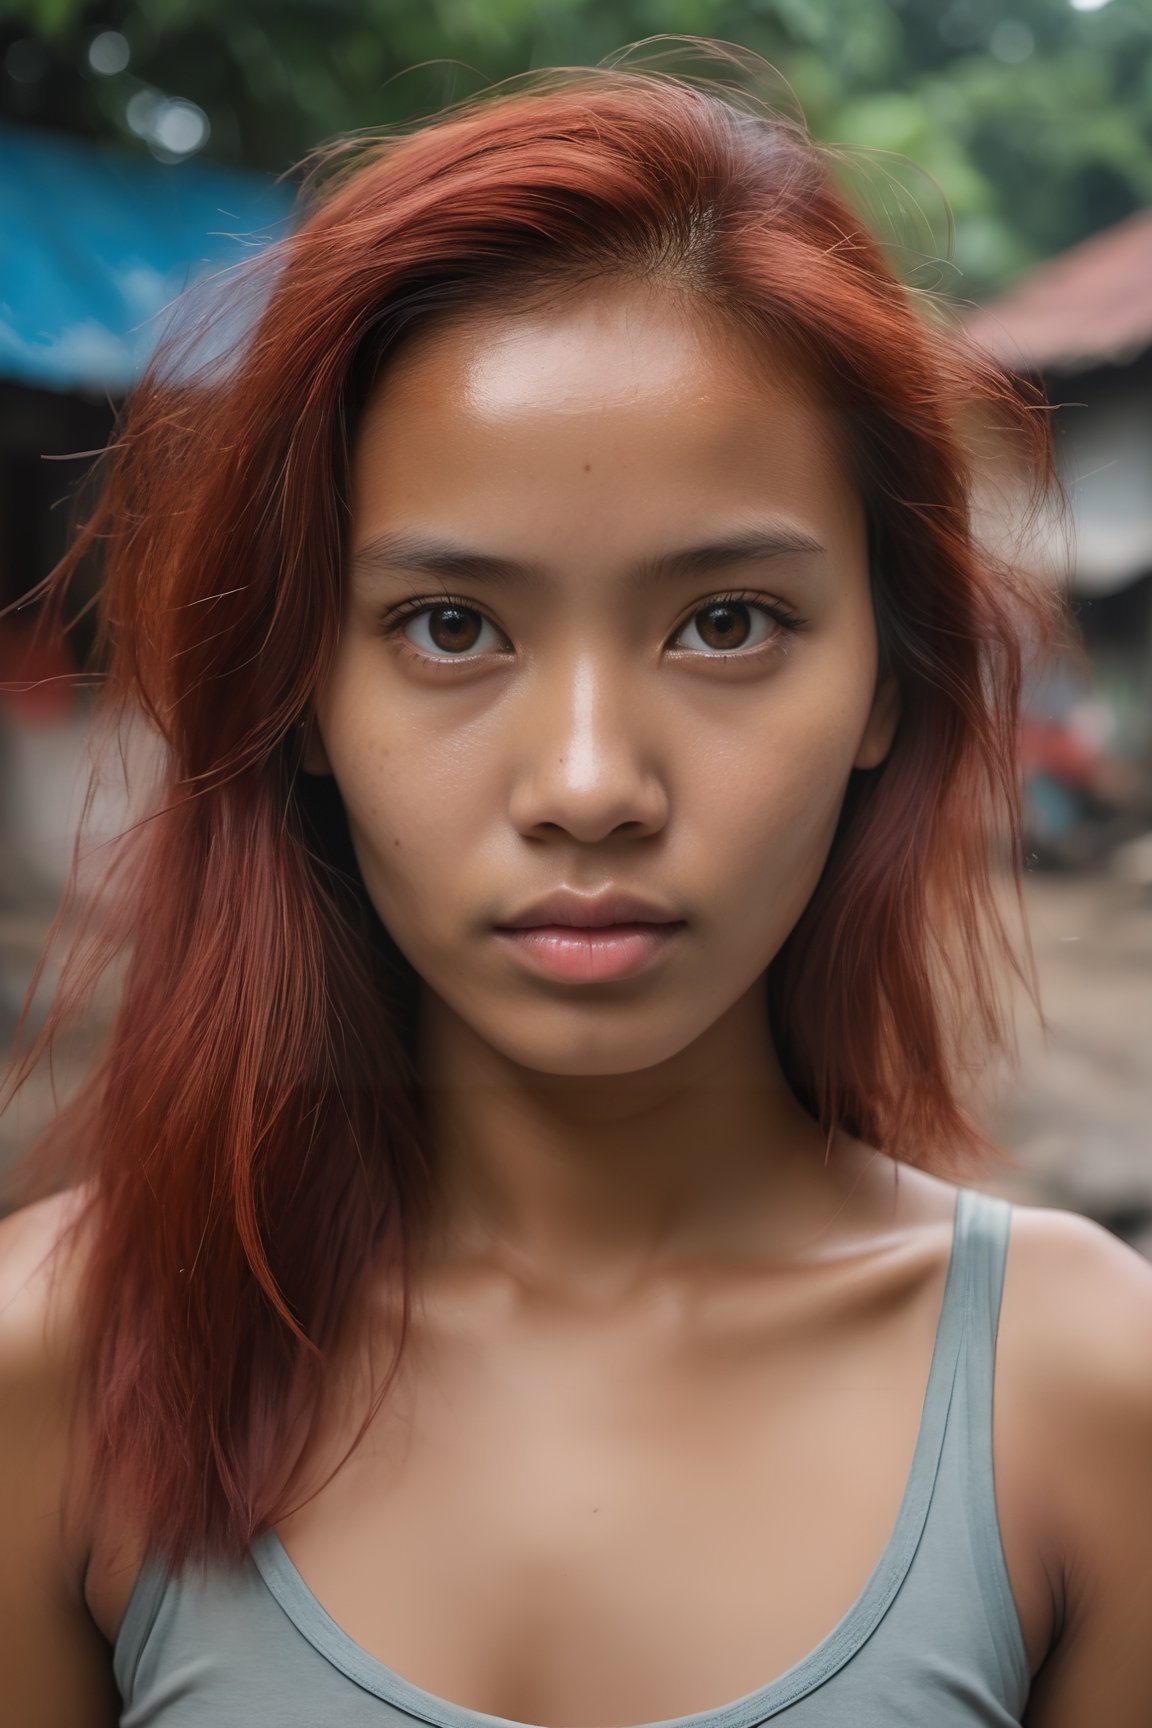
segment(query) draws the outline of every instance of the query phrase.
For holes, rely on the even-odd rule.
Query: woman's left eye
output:
[[[693,656],[711,659],[749,658],[759,651],[787,648],[789,637],[804,621],[780,602],[756,595],[731,594],[718,596],[697,607],[675,634],[674,645],[691,632],[697,638],[687,646]],[[483,643],[485,629],[504,642],[503,634],[472,604],[445,595],[436,601],[414,600],[393,608],[380,624],[384,635],[398,638],[405,652],[427,665],[448,665],[499,649],[499,641]],[[409,625],[418,627],[419,639],[409,634]]]
[[[677,639],[689,630],[694,631],[706,650],[748,652],[767,646],[782,645],[788,635],[799,627],[802,620],[779,603],[751,596],[732,595],[715,598],[696,610],[677,634]],[[761,629],[754,629],[757,614]]]

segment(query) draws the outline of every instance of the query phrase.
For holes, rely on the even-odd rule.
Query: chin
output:
[[[601,1078],[640,1074],[671,1064],[699,1037],[703,1029],[696,1025],[679,1029],[622,1024],[624,1017],[586,1007],[582,1017],[595,1016],[595,1024],[573,1027],[572,1016],[564,1015],[554,1037],[542,1038],[539,1012],[534,1026],[520,1034],[507,1027],[473,1027],[475,1034],[508,1060],[534,1073],[562,1078]]]

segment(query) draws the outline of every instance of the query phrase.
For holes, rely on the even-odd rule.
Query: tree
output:
[[[816,0],[412,0],[0,0],[1,99],[7,116],[146,147],[175,164],[202,149],[221,160],[285,170],[321,140],[355,129],[415,118],[511,74],[549,64],[588,64],[659,31],[726,39],[766,58],[788,78],[817,137],[868,153],[844,171],[912,252],[938,256],[949,249],[947,205],[954,220],[953,267],[929,272],[928,282],[974,298],[1003,286],[1021,270],[1152,200],[1152,0]]]

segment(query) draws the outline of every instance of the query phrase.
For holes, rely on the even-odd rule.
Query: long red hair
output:
[[[989,1148],[956,1091],[962,1063],[1007,1039],[997,977],[1016,949],[997,907],[997,854],[1020,886],[1016,719],[1028,644],[1049,633],[1054,606],[974,537],[966,425],[994,426],[1042,483],[1051,469],[1044,412],[899,282],[881,246],[835,188],[828,158],[798,123],[668,72],[614,67],[533,75],[407,130],[358,143],[305,189],[299,226],[254,266],[264,300],[254,319],[158,359],[131,397],[101,472],[101,490],[70,554],[37,590],[55,619],[81,557],[101,557],[102,715],[143,717],[161,746],[162,782],[151,806],[120,840],[42,1031],[13,1071],[17,1088],[112,960],[118,968],[117,1011],[87,1080],[31,1151],[40,1182],[73,1183],[82,1197],[84,1379],[93,1495],[116,1495],[170,1566],[207,1553],[233,1557],[288,1509],[289,1483],[345,1342],[371,1291],[399,1292],[392,1373],[405,1337],[414,1246],[433,1197],[411,1033],[417,982],[366,899],[333,783],[300,774],[301,726],[336,643],[347,522],[348,452],[366,388],[410,329],[628,274],[654,278],[790,352],[832,408],[867,511],[881,658],[902,686],[902,719],[887,763],[853,777],[825,873],[768,976],[772,1023],[788,1078],[814,1116],[906,1161],[959,1173]]]

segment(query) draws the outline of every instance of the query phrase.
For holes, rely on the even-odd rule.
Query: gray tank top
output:
[[[762,1687],[718,1707],[641,1728],[747,1728],[785,1716],[792,1728],[967,1728],[1020,1723],[1029,1688],[1029,1662],[1004,1560],[994,1498],[991,1418],[996,1335],[1011,1209],[1004,1201],[963,1188],[958,1193],[949,1266],[913,1461],[891,1537],[855,1604],[808,1655]],[[257,1537],[241,1567],[218,1566],[171,1577],[149,1560],[141,1571],[114,1649],[114,1671],[123,1702],[121,1728],[435,1728],[510,1728],[509,1720],[465,1708],[412,1685],[349,1638],[315,1599],[272,1529]]]

